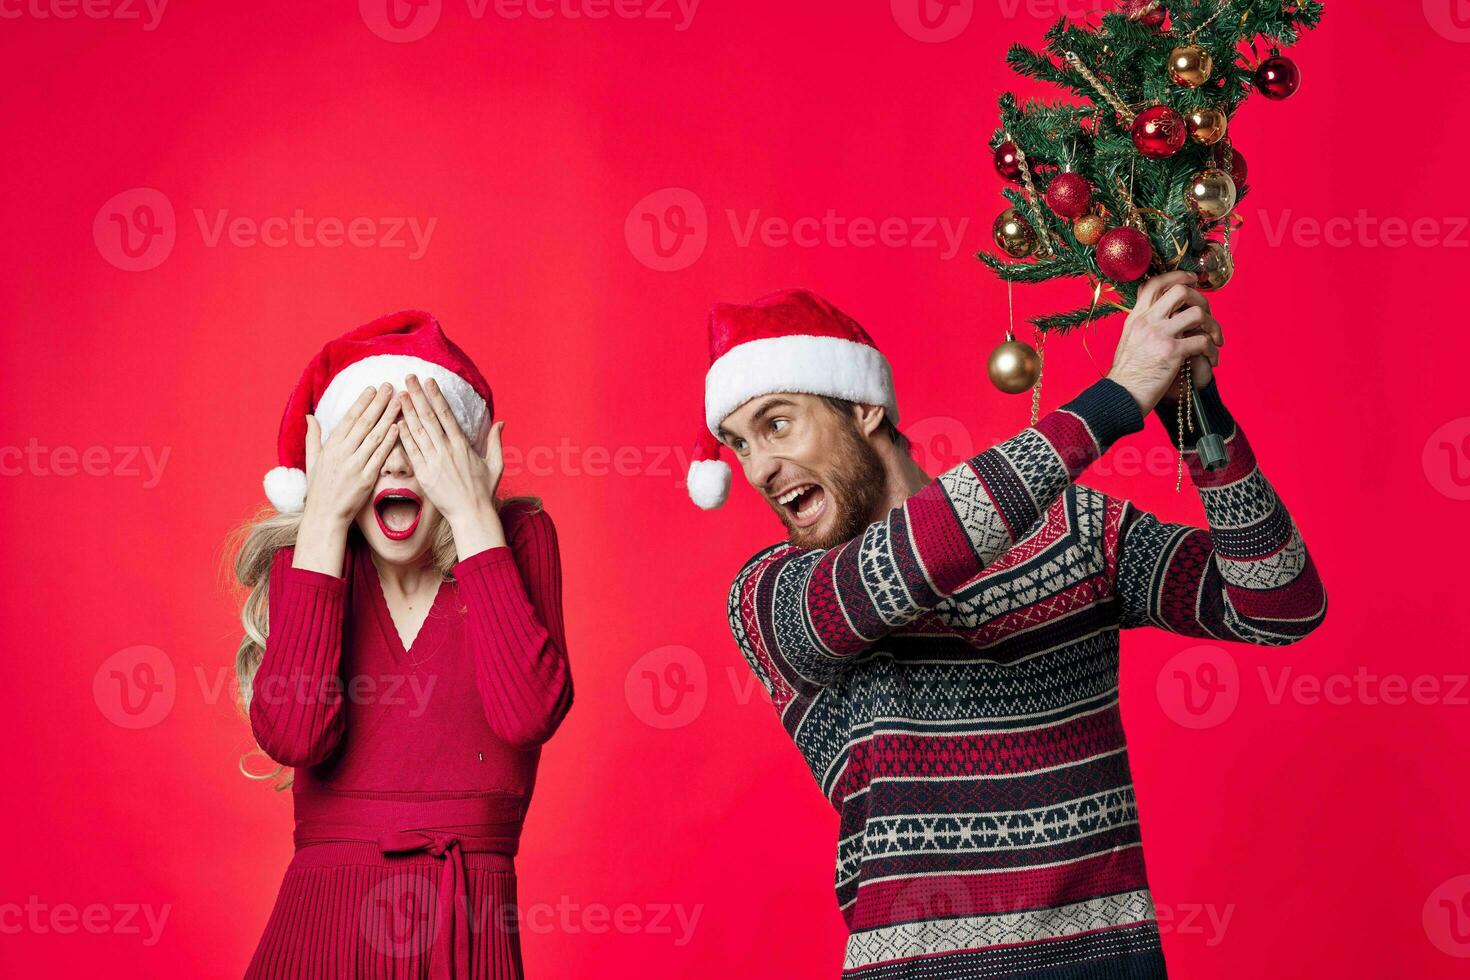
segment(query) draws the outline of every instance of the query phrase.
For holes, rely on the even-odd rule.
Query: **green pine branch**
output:
[[[1195,174],[1210,167],[1229,168],[1229,138],[1212,149],[1190,141],[1180,152],[1165,160],[1148,159],[1135,150],[1128,122],[1066,58],[1070,51],[1133,113],[1155,104],[1169,105],[1182,114],[1201,106],[1215,107],[1231,119],[1254,90],[1254,65],[1273,51],[1290,47],[1320,24],[1324,6],[1317,0],[1163,0],[1171,18],[1168,31],[1157,31],[1116,12],[1105,14],[1098,25],[1062,18],[1046,31],[1042,48],[1013,44],[1005,58],[1016,74],[1059,87],[1066,97],[1053,101],[1032,99],[1022,103],[1008,92],[999,99],[999,122],[990,146],[1014,139],[1031,163],[1038,196],[1056,174],[1069,169],[1086,177],[1094,190],[1094,207],[1113,228],[1136,216],[1153,243],[1156,259],[1151,275],[1169,269],[1197,270],[1199,254],[1219,229],[1205,226],[1191,208],[1186,194]],[[1077,243],[1070,222],[1057,217],[1041,200],[1030,201],[1017,185],[1004,189],[1006,200],[1052,242],[1055,253],[1024,260],[982,253],[981,260],[1001,278],[1015,283],[1037,283],[1074,276],[1090,284],[1103,278],[1092,248]],[[1166,67],[1173,48],[1190,40],[1213,56],[1211,81],[1195,90],[1171,80]],[[1033,319],[1041,329],[1063,332],[1118,311],[1106,303]],[[1127,306],[1136,298],[1137,283],[1110,283]],[[1239,186],[1237,208],[1250,188]]]

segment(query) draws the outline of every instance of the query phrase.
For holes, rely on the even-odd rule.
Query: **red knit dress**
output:
[[[541,746],[556,729],[573,700],[563,632],[559,557],[554,526],[545,512],[514,501],[501,511],[508,546],[485,550],[454,565],[454,581],[442,583],[417,638],[406,650],[397,634],[368,547],[355,533],[350,537],[343,578],[292,567],[293,548],[276,554],[269,584],[269,635],[249,710],[254,735],[268,756],[294,769],[295,852],[246,977],[251,978],[428,978],[521,978],[514,862],[521,825],[534,784]]]

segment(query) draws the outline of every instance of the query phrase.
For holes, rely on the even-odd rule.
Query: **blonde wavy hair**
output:
[[[244,632],[235,657],[239,709],[248,721],[255,675],[261,663],[269,630],[269,587],[270,573],[277,551],[295,544],[302,517],[301,513],[279,513],[267,506],[231,534],[234,581],[248,590],[241,609],[241,620]],[[433,564],[445,581],[453,581],[452,570],[458,559],[450,523],[441,516],[430,549]],[[264,754],[258,745],[239,760],[239,769],[248,779],[271,780],[284,774],[286,767],[278,764],[272,772],[252,772],[246,764],[249,757]],[[542,502],[534,496],[496,498],[497,512],[509,503],[521,502],[539,510]],[[352,536],[359,536],[358,545],[365,546],[355,523],[348,529],[350,549]],[[289,788],[292,778],[287,777],[274,787],[279,791]]]

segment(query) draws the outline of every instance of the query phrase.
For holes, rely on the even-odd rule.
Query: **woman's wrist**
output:
[[[350,521],[334,515],[325,515],[307,508],[298,527],[292,566],[336,576],[341,574],[345,553],[346,539]]]
[[[499,515],[492,501],[485,501],[461,514],[449,518],[455,542],[458,560],[462,561],[471,556],[493,548],[506,546],[506,541]]]

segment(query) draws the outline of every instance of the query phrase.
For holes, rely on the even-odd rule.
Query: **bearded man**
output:
[[[1225,408],[1214,375],[1224,334],[1189,275],[1172,272],[1145,283],[1127,320],[1108,376],[1018,435],[933,478],[920,469],[900,432],[890,366],[861,326],[822,298],[802,290],[712,309],[703,446],[689,472],[690,496],[706,509],[724,502],[731,474],[718,455],[727,450],[785,526],[787,539],[756,554],[736,576],[728,601],[731,632],[839,818],[835,894],[849,930],[842,976],[873,980],[976,977],[1039,980],[1152,980],[1166,976],[1119,708],[1120,630],[1149,625],[1187,636],[1274,646],[1300,641],[1325,617],[1325,592],[1294,522],[1261,472],[1244,435]],[[1074,483],[1085,469],[1156,409],[1172,431],[1181,369],[1188,362],[1212,431],[1225,436],[1229,465],[1207,473],[1187,442],[1187,460],[1209,528],[1166,523],[1122,500]]]

